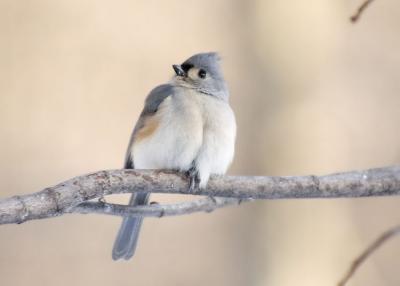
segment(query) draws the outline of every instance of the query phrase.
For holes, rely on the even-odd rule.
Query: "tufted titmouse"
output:
[[[236,126],[234,114],[228,102],[229,93],[219,65],[219,56],[215,53],[202,53],[192,56],[180,65],[172,65],[176,74],[169,83],[154,88],[146,98],[144,108],[137,122],[131,137],[125,159],[125,168],[150,169],[171,169],[186,172],[190,180],[190,188],[193,192],[196,187],[204,188],[211,174],[224,174],[229,166],[233,158],[236,132]],[[125,217],[123,221],[114,244],[112,255],[114,261],[123,258],[127,260],[133,256],[143,218],[139,217]],[[131,196],[129,206],[148,204],[149,195],[144,192]]]

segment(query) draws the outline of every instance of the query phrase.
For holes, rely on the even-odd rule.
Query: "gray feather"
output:
[[[142,112],[141,116],[155,113],[157,110],[159,106],[164,100],[166,98],[171,95],[174,91],[174,87],[172,85],[168,84],[164,84],[159,86],[158,86],[152,90],[145,100],[145,106]]]
[[[125,217],[120,228],[116,239],[114,245],[112,253],[112,257],[115,261],[122,258],[126,260],[130,259],[134,255],[136,248],[139,234],[141,226],[143,219],[142,217]],[[132,195],[129,204],[131,206],[139,205],[143,205],[147,204],[149,198],[149,194],[145,193],[139,193],[135,195]]]

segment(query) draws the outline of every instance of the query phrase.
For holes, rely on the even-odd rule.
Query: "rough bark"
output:
[[[98,172],[73,178],[64,182],[36,193],[12,197],[0,200],[0,224],[21,223],[29,220],[53,217],[72,212],[100,212],[98,208],[94,210],[93,205],[88,205],[87,210],[83,211],[84,205],[77,208],[78,205],[89,200],[112,194],[143,192],[179,194],[188,194],[188,181],[184,175],[166,171],[136,170],[112,170]],[[216,197],[243,199],[275,199],[363,197],[400,195],[400,166],[390,167],[340,173],[323,176],[260,177],[227,176],[211,178],[206,189],[199,190],[193,195],[202,195]],[[107,203],[106,207],[117,209],[115,213],[103,210],[103,213],[119,215],[149,215],[148,210],[151,206],[134,209],[130,208],[123,210],[119,207]],[[201,203],[202,207],[195,210],[199,211],[206,211],[216,206],[213,199],[207,204]],[[156,208],[164,209],[164,214],[171,210],[171,206],[164,206],[160,205]],[[187,213],[194,212],[187,205]],[[179,208],[180,204],[175,204],[173,208]]]

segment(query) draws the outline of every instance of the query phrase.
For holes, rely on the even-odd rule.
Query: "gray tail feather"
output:
[[[124,217],[116,239],[114,243],[112,254],[113,260],[117,260],[122,258],[126,260],[130,259],[134,255],[143,218],[141,217]],[[137,193],[139,194],[132,195],[129,204],[130,206],[143,205],[147,204],[149,197],[149,193]]]

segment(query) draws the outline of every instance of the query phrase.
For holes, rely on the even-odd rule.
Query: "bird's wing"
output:
[[[124,168],[129,169],[133,169],[134,167],[133,159],[131,155],[132,147],[135,137],[140,130],[145,126],[145,121],[156,113],[161,103],[169,96],[173,94],[174,87],[169,84],[165,84],[156,87],[150,92],[145,101],[145,105],[136,124],[131,136],[126,154]]]

